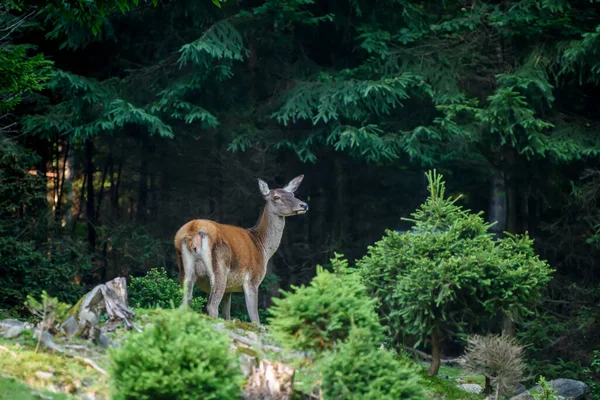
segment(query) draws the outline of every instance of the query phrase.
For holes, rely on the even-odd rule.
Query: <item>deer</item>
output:
[[[308,210],[308,205],[294,196],[304,176],[300,175],[290,181],[285,187],[271,190],[265,181],[258,179],[259,189],[265,200],[265,205],[256,225],[250,228],[242,228],[205,219],[196,219],[188,222],[179,229],[174,238],[179,272],[179,280],[184,292],[181,307],[190,306],[194,286],[209,294],[206,309],[210,317],[217,319],[219,306],[223,300],[222,312],[224,320],[230,320],[231,293],[244,292],[247,311],[251,321],[260,325],[258,310],[258,289],[266,274],[268,262],[279,248],[287,217],[305,214]]]

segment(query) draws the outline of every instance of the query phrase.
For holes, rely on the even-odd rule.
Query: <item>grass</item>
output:
[[[54,393],[44,390],[36,390],[27,385],[10,378],[6,378],[0,377],[0,400],[13,400],[17,399],[22,400],[36,400],[43,399],[62,400],[73,399],[73,397],[69,395],[58,393]]]

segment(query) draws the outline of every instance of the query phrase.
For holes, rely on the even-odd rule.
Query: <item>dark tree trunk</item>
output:
[[[93,162],[94,148],[93,140],[89,139],[86,142],[86,165],[87,187],[87,200],[86,213],[88,232],[88,246],[90,253],[94,253],[96,245],[96,226],[94,192],[94,166]]]
[[[429,368],[428,373],[431,377],[437,375],[441,365],[441,336],[437,330],[434,330],[431,337],[432,353],[432,359],[431,364]]]
[[[140,147],[141,151],[140,177],[138,189],[137,217],[139,221],[145,221],[147,216],[148,198],[148,167],[150,147],[146,138],[142,138]]]
[[[491,185],[490,204],[489,217],[490,223],[496,223],[490,230],[497,235],[499,238],[506,229],[507,207],[506,184],[504,175],[500,170],[496,170],[492,177]]]

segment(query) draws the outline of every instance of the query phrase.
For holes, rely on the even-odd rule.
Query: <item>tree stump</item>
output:
[[[244,390],[244,398],[248,400],[286,400],[291,399],[293,390],[294,368],[284,364],[267,360],[261,360],[257,369],[255,368]]]

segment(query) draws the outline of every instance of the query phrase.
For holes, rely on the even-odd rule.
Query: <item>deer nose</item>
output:
[[[307,211],[309,207],[308,208],[308,204],[304,203],[302,203],[301,202],[300,207],[306,211]]]

